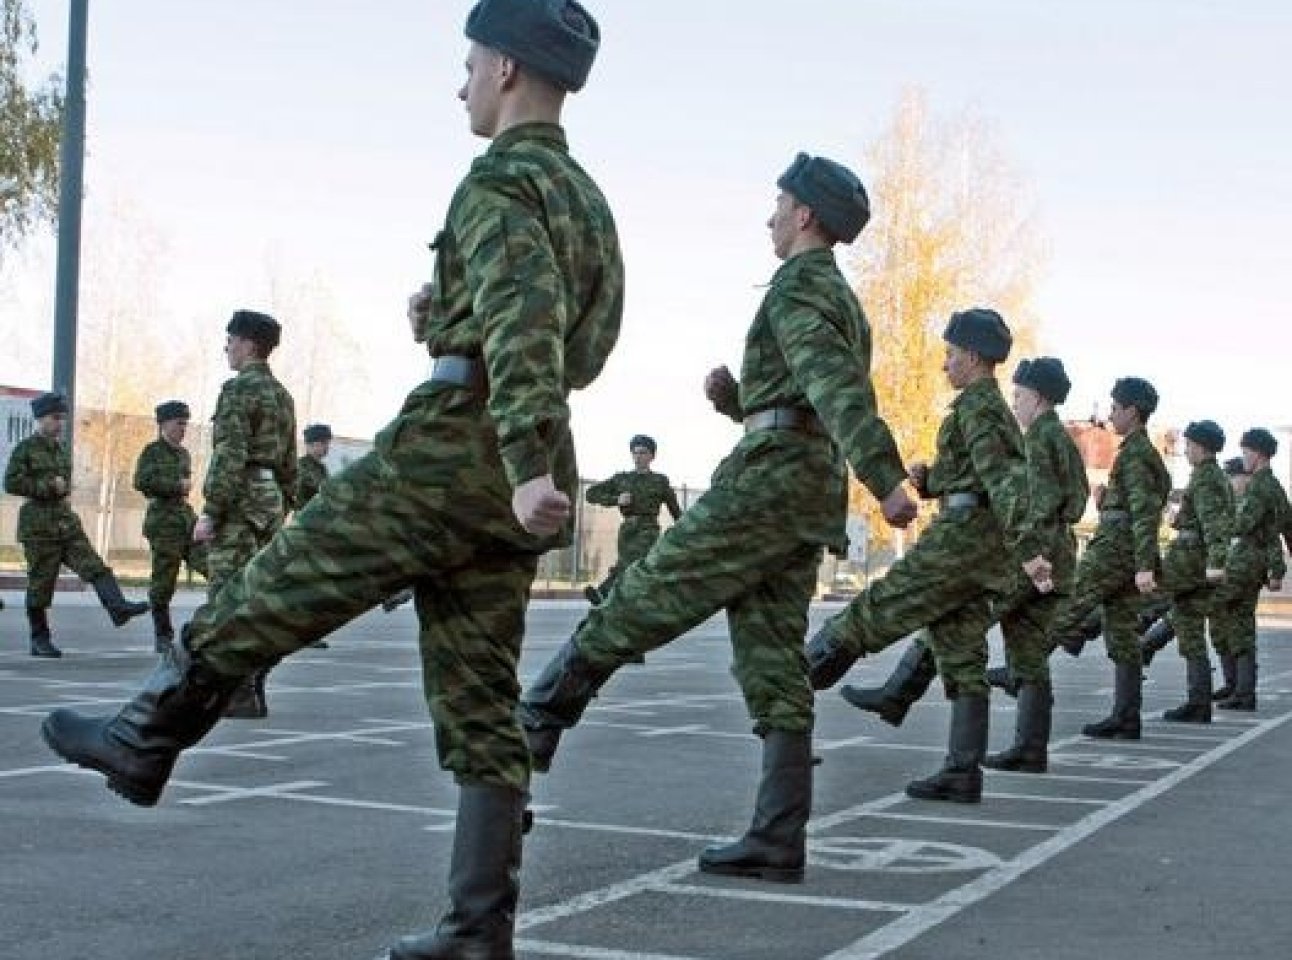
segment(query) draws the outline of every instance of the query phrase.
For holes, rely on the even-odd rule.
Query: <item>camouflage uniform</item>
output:
[[[297,478],[294,496],[294,508],[298,513],[314,498],[330,476],[326,463],[315,457],[307,454],[300,457],[297,462]]]
[[[1171,597],[1172,607],[1168,617],[1177,637],[1180,655],[1187,659],[1208,659],[1206,621],[1211,612],[1216,591],[1206,580],[1206,569],[1225,569],[1234,514],[1234,496],[1229,482],[1215,458],[1209,457],[1194,467],[1173,524],[1177,533],[1168,547],[1163,561],[1164,589]]]
[[[1226,577],[1213,608],[1212,627],[1218,651],[1235,657],[1254,656],[1256,651],[1256,609],[1260,593],[1269,579],[1281,579],[1287,571],[1279,541],[1290,510],[1286,492],[1270,468],[1266,466],[1253,472],[1247,489],[1237,506],[1225,569]]]
[[[607,480],[592,485],[584,492],[588,503],[609,507],[618,507],[624,519],[618,530],[616,561],[601,584],[595,589],[601,598],[607,596],[611,587],[628,565],[643,558],[660,535],[658,517],[661,507],[666,507],[675,522],[680,516],[682,511],[667,476],[658,472],[633,470],[619,473]],[[628,506],[619,506],[619,496],[625,493],[630,494],[631,502]]]
[[[152,559],[149,600],[154,609],[168,607],[173,597],[181,565],[186,562],[190,569],[207,576],[207,550],[205,545],[194,543],[192,536],[197,514],[189,504],[180,483],[192,477],[191,456],[188,450],[160,438],[146,445],[137,461],[133,481],[134,488],[149,499],[142,532],[149,542]]]

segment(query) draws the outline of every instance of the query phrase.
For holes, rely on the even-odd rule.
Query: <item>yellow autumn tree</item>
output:
[[[873,377],[882,412],[907,462],[932,460],[938,426],[952,394],[941,371],[944,350],[941,333],[951,312],[975,306],[993,307],[1007,319],[1016,340],[1011,362],[1001,373],[1007,383],[1015,360],[1032,352],[1037,324],[1036,283],[1045,254],[1031,202],[989,125],[969,113],[949,119],[932,116],[922,92],[910,90],[901,97],[889,126],[867,152],[862,167],[872,205],[872,219],[861,238],[849,268],[873,331]],[[882,551],[889,542],[897,546],[873,499],[862,487],[854,486],[849,507],[866,521],[872,551]]]

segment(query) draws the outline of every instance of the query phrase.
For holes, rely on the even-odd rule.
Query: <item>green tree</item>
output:
[[[24,60],[37,50],[36,26],[21,0],[0,0],[0,255],[12,248],[39,222],[53,222],[57,205],[57,179],[59,145],[63,108],[60,79],[52,76],[32,86],[24,76]]]

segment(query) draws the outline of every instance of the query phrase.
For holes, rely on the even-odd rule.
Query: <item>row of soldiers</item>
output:
[[[778,267],[748,331],[739,379],[723,365],[705,377],[704,397],[743,431],[704,493],[615,583],[522,695],[516,672],[530,591],[541,553],[569,542],[577,476],[568,397],[597,379],[617,339],[623,313],[624,267],[613,216],[601,189],[571,155],[560,119],[567,94],[582,89],[599,48],[600,26],[576,0],[479,0],[466,19],[466,79],[459,93],[472,132],[491,141],[458,187],[436,240],[434,278],[409,299],[409,319],[435,364],[367,454],[338,475],[200,608],[135,696],[113,716],[91,717],[63,708],[45,718],[41,736],[62,759],[103,773],[108,787],[140,806],[157,804],[181,755],[206,737],[246,681],[408,586],[415,589],[424,680],[439,759],[460,785],[448,887],[450,907],[436,928],[396,942],[389,960],[511,960],[531,771],[549,769],[561,739],[616,670],[726,610],[734,667],[763,754],[751,825],[737,841],[702,851],[701,871],[787,882],[803,879],[811,795],[815,691],[837,683],[857,659],[922,630],[953,705],[949,752],[941,770],[907,788],[917,798],[978,801],[987,732],[987,629],[997,616],[1028,624],[1037,678],[1052,642],[1075,644],[1087,610],[1101,604],[1118,666],[1134,662],[1136,696],[1142,655],[1124,613],[1158,589],[1157,525],[1170,483],[1144,428],[1157,403],[1150,384],[1130,377],[1114,386],[1113,426],[1125,439],[1102,497],[1099,532],[1078,565],[1071,526],[1084,500],[1084,474],[1052,412],[1061,365],[1039,359],[1021,367],[1014,408],[1035,407],[1026,440],[994,377],[1011,348],[1010,330],[992,309],[958,311],[946,325],[946,374],[957,395],[942,425],[933,463],[906,465],[874,400],[870,326],[836,259],[835,246],[855,241],[870,217],[867,192],[852,170],[826,158],[800,152],[780,177],[768,228]],[[908,526],[920,512],[913,493],[942,507],[914,548],[803,646],[822,550],[844,550],[848,466],[896,528]],[[1263,522],[1227,553],[1225,578],[1243,579],[1228,556],[1268,555],[1275,526]],[[1107,728],[1136,736],[1129,676]],[[1268,442],[1253,432],[1251,488],[1268,468]],[[1042,461],[1058,482],[1032,480]],[[1024,670],[1022,646],[1011,665]]]

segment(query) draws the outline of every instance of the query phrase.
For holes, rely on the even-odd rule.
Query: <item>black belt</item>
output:
[[[810,434],[824,434],[825,430],[820,420],[813,411],[795,407],[780,407],[766,409],[745,417],[743,422],[746,433],[762,430],[793,430]]]
[[[245,470],[246,475],[251,479],[264,480],[276,480],[276,475],[273,469],[269,467],[248,465]]]
[[[457,386],[477,392],[484,392],[486,387],[486,375],[483,361],[478,358],[454,355],[447,355],[434,358],[430,379],[432,382],[445,383]]]
[[[1101,510],[1099,513],[1099,521],[1100,525],[1107,524],[1113,525],[1125,523],[1129,523],[1131,519],[1130,511],[1122,510],[1113,510]]]
[[[940,498],[941,509],[967,509],[976,508],[984,505],[985,499],[981,494],[969,491],[963,491],[946,494]]]

